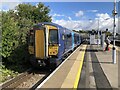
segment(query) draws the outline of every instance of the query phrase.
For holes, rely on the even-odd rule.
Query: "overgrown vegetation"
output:
[[[43,5],[45,4],[40,3],[36,6],[34,6],[28,3],[29,4],[20,4],[14,9],[16,10],[10,10],[6,12],[2,11],[0,11],[1,15],[2,13],[2,18],[0,20],[2,23],[2,43],[0,43],[1,46],[2,44],[2,51],[1,49],[0,53],[2,57],[2,61],[4,66],[2,66],[0,67],[0,71],[3,71],[3,75],[5,70],[5,72],[22,72],[21,68],[26,68],[23,66],[29,66],[29,54],[27,48],[27,33],[33,25],[38,23],[41,22],[51,22],[51,16],[48,15],[50,11],[49,7],[45,6]],[[12,71],[9,71],[10,70]]]
[[[10,70],[8,69],[3,65],[0,66],[0,71],[2,75],[1,76],[0,82],[3,82],[11,78],[15,77],[18,73],[18,72],[13,71],[15,70]]]

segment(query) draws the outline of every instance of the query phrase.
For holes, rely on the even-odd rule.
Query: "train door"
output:
[[[44,59],[45,55],[45,30],[43,29],[41,30],[36,30],[35,33],[35,55],[37,59]]]
[[[58,52],[58,29],[49,29],[49,56],[57,56]]]

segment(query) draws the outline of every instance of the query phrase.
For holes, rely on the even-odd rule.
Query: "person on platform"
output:
[[[109,46],[111,41],[110,40],[108,34],[105,38],[106,48],[105,46],[105,51],[109,51]]]

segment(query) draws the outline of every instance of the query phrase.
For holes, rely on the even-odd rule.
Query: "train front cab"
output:
[[[57,65],[57,61],[56,61],[59,55],[58,56],[59,52],[59,37],[58,32],[59,34],[58,29],[56,26],[49,26],[48,24],[47,28],[49,29],[48,43],[48,58],[50,65],[51,66],[52,66],[56,67]]]
[[[36,27],[32,30],[30,30],[29,46],[29,50],[30,56],[31,54],[30,60],[33,66],[37,67],[42,66],[49,65],[51,63],[56,63],[56,60],[53,60],[53,59],[57,58],[58,54],[58,48],[59,50],[58,43],[58,31],[57,27],[49,25],[45,25],[41,26],[38,25],[36,29]],[[52,60],[50,60],[51,58]]]

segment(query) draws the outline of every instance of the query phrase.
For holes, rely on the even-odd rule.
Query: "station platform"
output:
[[[117,57],[116,64],[113,64],[112,57],[112,46],[110,46],[110,51],[104,51],[99,47],[96,45],[88,45],[86,51],[83,65],[81,73],[80,82],[79,80],[78,88],[94,88],[98,89],[99,88],[109,88],[109,90],[118,89],[118,60],[120,56],[120,53],[117,47],[117,51],[116,55]]]
[[[117,49],[117,60],[116,64],[113,64],[112,59],[112,49],[109,50],[111,51],[104,51],[100,49],[97,45],[88,45],[82,44],[64,61],[63,61],[61,65],[60,65],[38,86],[36,90],[38,90],[42,88],[59,88],[57,89],[64,88],[71,88],[75,89],[80,88],[95,88],[96,90],[99,88],[109,88],[110,90],[114,89],[118,89],[118,58],[120,55],[120,53]]]

